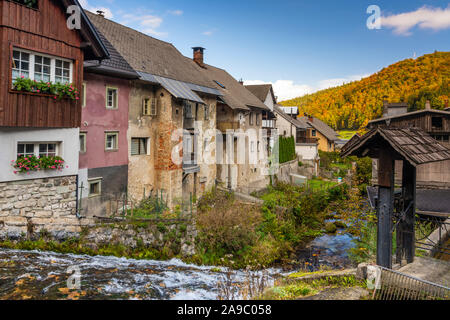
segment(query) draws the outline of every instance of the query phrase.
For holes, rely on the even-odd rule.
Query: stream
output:
[[[189,265],[177,259],[167,261],[141,260],[102,256],[92,256],[33,251],[0,249],[0,299],[133,299],[214,300],[224,295],[218,283],[232,283],[234,288],[246,287],[252,278],[261,279],[263,273],[259,272],[234,271],[223,268]],[[352,267],[347,250],[353,246],[352,237],[340,228],[336,234],[326,234],[315,239],[304,249],[298,252],[298,259],[304,270],[315,271],[323,267],[338,269]],[[272,285],[274,280],[284,274],[280,269],[268,269],[263,272],[266,285]],[[79,290],[69,290],[70,284],[76,284],[79,278]],[[72,276],[70,283],[66,282],[74,272],[81,277]],[[234,298],[243,298],[238,293]]]

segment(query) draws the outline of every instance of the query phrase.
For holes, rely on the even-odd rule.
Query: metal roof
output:
[[[191,87],[195,85],[175,80],[154,75],[147,73],[137,71],[142,80],[150,82],[159,84],[171,93],[175,98],[187,100],[198,103],[205,104],[205,102],[195,93]],[[207,87],[196,86],[196,90],[197,89],[205,88]],[[213,89],[207,88],[207,89],[211,90],[215,90]]]

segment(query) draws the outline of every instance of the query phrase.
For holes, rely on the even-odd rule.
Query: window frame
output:
[[[147,97],[144,97],[142,100],[142,115],[145,116],[151,116],[151,98]]]
[[[26,150],[24,150],[24,157],[31,156],[33,155],[37,157],[40,157],[40,145],[46,144],[47,145],[51,144],[55,144],[55,156],[61,156],[62,146],[61,148],[62,142],[60,141],[17,141],[16,146],[16,150],[15,155],[16,153],[16,159],[20,158],[19,157],[19,145],[23,144],[26,145],[33,145],[33,154],[29,153],[25,153]],[[48,150],[47,152],[47,157],[48,155]]]
[[[253,123],[253,112],[250,112],[249,115],[249,125],[253,125],[254,121]]]
[[[29,55],[28,68],[28,74],[27,79],[35,80],[35,62],[36,55],[44,58],[48,58],[51,60],[50,69],[50,83],[58,83],[55,81],[56,75],[56,60],[61,60],[61,61],[69,63],[69,82],[61,84],[73,84],[74,68],[74,61],[63,57],[55,56],[39,52],[12,46],[11,57],[10,73],[12,82],[19,77],[21,77],[20,73],[15,79],[13,73],[16,68],[14,68],[15,64],[14,53],[16,51],[21,53],[26,53]]]
[[[103,178],[99,177],[101,178],[92,178],[88,179],[89,189],[88,187],[89,193],[88,197],[90,198],[94,197],[98,197],[102,195],[102,184]],[[91,193],[91,186],[94,184],[98,184],[98,192],[96,193]]]
[[[105,131],[105,151],[108,152],[115,152],[119,150],[119,131]],[[107,148],[108,138],[109,135],[114,135],[116,138],[115,142],[116,144],[115,148],[110,148],[112,149]]]
[[[150,144],[150,137],[132,137],[130,143],[130,156],[149,156],[151,155]],[[135,154],[132,152],[132,148],[133,140],[144,140],[145,151],[144,153],[138,152],[140,153]],[[140,150],[140,143],[138,143],[138,147]]]
[[[79,133],[80,139],[82,135],[83,136],[84,144],[84,149],[81,149],[81,144],[80,142],[79,148],[79,152],[82,153],[86,153],[87,151],[87,132],[81,132]]]
[[[119,106],[119,90],[117,87],[111,86],[106,86],[106,90],[105,103],[106,109],[111,110],[118,110]],[[109,106],[109,90],[115,90],[116,94],[115,95],[115,105],[112,107]]]
[[[86,103],[87,87],[87,83],[85,80],[82,84],[81,91],[81,107],[84,108],[86,107]]]

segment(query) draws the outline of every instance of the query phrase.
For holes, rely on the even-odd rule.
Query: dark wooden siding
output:
[[[450,112],[448,115],[440,114],[426,113],[421,114],[406,116],[401,118],[393,119],[392,118],[389,126],[399,128],[409,128],[413,127],[420,128],[430,134],[435,133],[450,133]],[[432,127],[432,117],[442,117],[442,129],[437,129]],[[373,128],[379,126],[386,127],[385,121],[374,124],[372,124],[368,127]]]
[[[12,48],[16,47],[26,49],[72,60],[74,64],[73,69],[73,82],[76,88],[81,88],[83,73],[82,65],[83,59],[83,53],[81,49],[81,37],[77,31],[68,29],[66,25],[66,13],[59,0],[39,0],[39,10],[30,9],[16,3],[4,0],[0,0],[0,39],[1,43],[0,54],[0,126],[7,127],[64,128],[79,127],[81,119],[81,102],[64,99],[56,100],[50,96],[12,92],[11,87],[11,78]]]

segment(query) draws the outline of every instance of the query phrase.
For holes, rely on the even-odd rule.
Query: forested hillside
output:
[[[450,96],[449,82],[450,78],[450,52],[435,52],[435,53],[422,56],[416,59],[409,59],[401,61],[383,69],[369,77],[337,87],[331,88],[280,103],[286,106],[299,106],[301,113],[308,113],[317,117],[336,129],[357,129],[367,124],[367,122],[382,115],[382,108],[384,98],[390,102],[408,102],[411,111],[425,108],[425,100],[431,100],[433,107],[443,109]]]

